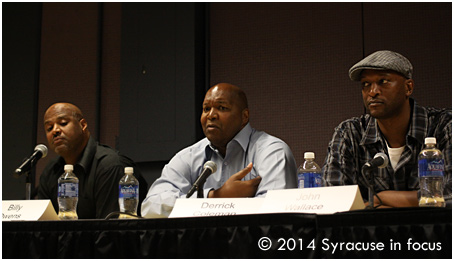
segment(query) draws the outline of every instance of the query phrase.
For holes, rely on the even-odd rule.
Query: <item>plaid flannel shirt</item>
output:
[[[435,137],[437,141],[437,148],[441,150],[445,159],[444,196],[446,200],[451,199],[452,191],[452,114],[451,109],[439,109],[420,106],[411,98],[412,112],[410,127],[406,139],[406,144],[395,170],[390,164],[384,168],[374,170],[375,191],[393,190],[410,191],[419,189],[418,168],[418,155],[424,146],[424,138],[429,137]],[[323,177],[326,186],[358,184],[364,199],[368,198],[367,184],[361,173],[362,166],[380,152],[388,154],[385,138],[380,132],[376,119],[368,114],[346,120],[336,127],[332,139],[329,144],[327,156],[323,168]]]

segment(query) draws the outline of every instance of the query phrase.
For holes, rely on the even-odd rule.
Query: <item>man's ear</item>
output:
[[[81,126],[83,131],[85,132],[87,130],[88,126],[88,123],[87,122],[83,117],[79,122]]]
[[[405,83],[406,93],[407,97],[408,97],[413,93],[414,87],[414,83],[413,79],[407,79]]]
[[[242,121],[244,127],[249,121],[249,109],[247,108],[243,110],[242,113]]]

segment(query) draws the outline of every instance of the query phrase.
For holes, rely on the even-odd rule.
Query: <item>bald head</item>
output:
[[[246,95],[244,91],[237,86],[229,83],[218,83],[210,88],[207,93],[215,90],[217,91],[221,91],[227,93],[231,94],[230,95],[231,100],[235,102],[239,107],[242,111],[243,110],[248,108],[248,103]]]
[[[48,114],[54,111],[56,111],[65,112],[67,115],[71,115],[74,119],[79,120],[83,119],[84,117],[80,109],[81,108],[79,108],[73,104],[69,103],[56,103],[52,105],[46,110],[46,112],[44,116],[44,120],[46,120],[46,116],[48,116]]]

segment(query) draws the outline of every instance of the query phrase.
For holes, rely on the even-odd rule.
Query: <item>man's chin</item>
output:
[[[209,130],[205,130],[204,135],[205,133],[205,136],[211,141],[215,140],[213,141],[219,140],[219,132],[217,131]]]
[[[66,146],[62,145],[58,146],[54,148],[55,153],[57,153],[59,155],[67,154],[68,150],[68,148]]]
[[[387,118],[382,112],[378,112],[374,111],[376,112],[372,111],[374,112],[370,112],[370,115],[374,118],[378,120],[382,120]]]

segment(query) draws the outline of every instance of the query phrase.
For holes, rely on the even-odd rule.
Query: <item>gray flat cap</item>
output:
[[[351,80],[356,81],[360,81],[361,77],[361,73],[363,69],[382,70],[391,70],[397,72],[401,74],[408,79],[412,78],[413,69],[412,65],[408,59],[402,55],[398,53],[386,50],[382,50],[373,53],[363,59],[351,67],[349,71],[349,76]]]

